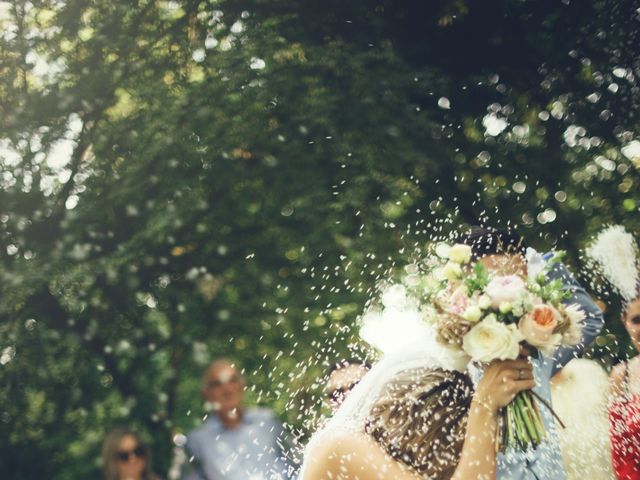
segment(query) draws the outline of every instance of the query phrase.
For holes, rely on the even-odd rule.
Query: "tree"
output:
[[[574,267],[581,268],[580,249],[603,222],[621,222],[637,232],[638,179],[637,118],[637,32],[631,2],[495,2],[490,6],[458,1],[304,2],[245,2],[71,1],[13,2],[1,10],[0,118],[3,173],[0,182],[0,348],[2,469],[13,478],[81,478],[94,475],[103,433],[116,423],[130,422],[148,434],[161,472],[167,470],[172,433],[189,429],[200,420],[199,373],[211,358],[222,355],[236,357],[249,375],[251,401],[269,404],[298,432],[320,404],[314,391],[324,363],[344,353],[355,338],[355,322],[381,279],[391,276],[427,243],[463,225],[485,221],[517,224],[538,248],[567,248]],[[618,355],[611,338],[603,336],[601,356]]]

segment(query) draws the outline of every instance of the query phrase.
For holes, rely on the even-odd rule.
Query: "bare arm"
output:
[[[481,480],[496,479],[496,452],[495,448],[497,431],[497,414],[474,401],[472,404],[467,425],[465,440],[459,464],[451,480],[462,480],[474,478]]]
[[[486,369],[477,387],[470,409],[464,443],[459,463],[451,480],[464,480],[472,478],[480,480],[490,480],[496,478],[496,447],[498,419],[498,410],[510,403],[519,391],[530,389],[535,386],[531,364],[526,360],[509,360],[505,361],[494,361]]]
[[[610,376],[610,395],[614,398],[618,397],[624,394],[624,381],[625,363],[620,363],[614,367],[611,371]]]

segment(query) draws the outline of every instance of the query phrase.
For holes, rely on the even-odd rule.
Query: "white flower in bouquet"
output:
[[[521,317],[525,314],[524,299],[513,303],[512,306],[511,313],[516,317]]]
[[[513,308],[513,304],[508,301],[504,301],[500,303],[499,308],[500,313],[505,314],[505,315],[511,312]]]
[[[490,308],[492,303],[490,297],[486,295],[481,295],[478,299],[478,307],[482,309],[482,310],[486,310]]]
[[[469,263],[472,257],[472,250],[470,246],[462,244],[456,244],[450,248],[447,255],[450,261],[461,265]]]
[[[449,245],[445,243],[441,243],[436,246],[436,247],[435,251],[437,256],[444,259],[448,259],[449,257],[449,252],[452,247]]]
[[[450,281],[454,281],[459,280],[462,276],[462,269],[460,264],[450,261],[442,269],[442,274],[446,279]]]
[[[580,342],[582,335],[582,323],[585,318],[585,313],[579,305],[575,304],[564,305],[560,308],[560,312],[564,318],[564,319],[567,324],[562,334],[562,343],[568,345],[575,345]]]
[[[527,274],[530,281],[535,281],[539,275],[543,275],[547,267],[547,263],[542,255],[532,248],[527,248],[525,256],[527,264]]]
[[[519,352],[519,343],[522,338],[514,325],[507,325],[498,321],[494,314],[490,314],[472,328],[463,338],[463,349],[473,360],[483,362],[489,362],[495,359],[517,359]]]
[[[461,286],[453,291],[450,295],[445,295],[444,300],[441,305],[446,312],[458,316],[462,316],[469,306],[470,304],[470,299],[464,286]]]
[[[522,306],[524,311],[523,314],[530,312],[538,305],[543,304],[543,300],[539,297],[535,295],[529,294],[522,297]],[[521,316],[523,315],[518,315]]]
[[[562,319],[560,312],[549,304],[542,304],[534,307],[534,309],[521,318],[518,324],[520,331],[526,342],[535,347],[546,350],[560,343],[561,336],[555,334],[555,331]]]
[[[463,318],[469,322],[474,323],[478,322],[481,318],[483,313],[481,309],[478,305],[469,305],[466,309],[462,315]]]
[[[439,318],[439,313],[435,308],[427,306],[422,309],[421,314],[422,312],[422,318],[426,321],[427,325],[436,326]]]
[[[516,275],[509,275],[505,276],[496,276],[489,282],[485,289],[485,293],[490,297],[492,306],[493,308],[498,309],[503,302],[515,302],[521,299],[527,291],[526,285],[523,279]]]
[[[441,276],[439,277],[435,274],[427,275],[420,279],[420,286],[425,293],[432,295],[440,292],[441,288],[441,281],[445,278]]]

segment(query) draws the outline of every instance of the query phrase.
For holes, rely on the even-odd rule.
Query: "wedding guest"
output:
[[[245,381],[235,364],[226,359],[218,359],[209,366],[203,376],[203,397],[213,410],[201,426],[187,435],[187,456],[191,457],[191,467],[185,473],[184,478],[191,480],[236,480],[286,478],[286,468],[281,441],[283,427],[270,410],[263,408],[247,408],[244,404]]]
[[[327,401],[331,410],[335,412],[348,396],[351,391],[371,368],[370,364],[355,358],[349,358],[340,360],[331,364],[326,371],[324,376],[326,379],[325,392]]]
[[[630,360],[619,364],[612,371],[610,376],[613,399],[609,410],[611,429],[610,429],[613,465],[618,480],[640,480],[640,356],[636,356]],[[627,305],[623,317],[623,323],[627,332],[636,351],[640,351],[640,296]]]
[[[559,279],[570,296],[564,301],[568,304],[577,304],[585,314],[579,341],[575,346],[560,346],[549,356],[539,351],[533,352],[530,358],[536,380],[536,387],[532,390],[547,403],[551,403],[550,382],[551,377],[562,369],[568,362],[582,353],[586,347],[590,345],[600,332],[604,323],[602,313],[591,297],[562,264],[556,263],[547,274],[548,281]],[[468,234],[463,236],[460,242],[471,246],[474,258],[485,266],[488,271],[504,275],[516,275],[527,278],[530,265],[537,265],[548,260],[549,255],[541,255],[526,246],[523,239],[515,231],[488,228],[474,227]],[[566,478],[553,413],[542,405],[540,411],[547,437],[535,450],[524,452],[514,450],[498,453],[497,479],[530,480],[560,480]],[[480,374],[476,371],[475,380]]]
[[[607,374],[600,364],[593,360],[580,358],[571,361],[551,379],[551,392],[554,409],[566,427],[559,431],[559,440],[567,476],[567,480],[607,480],[613,478],[610,450],[608,413],[608,386],[609,380]]]
[[[619,480],[640,480],[640,357],[636,356],[630,360],[620,363],[612,370],[610,377],[612,400],[609,409],[611,453],[614,472]],[[601,232],[586,253],[599,264],[603,274],[621,297],[623,310],[622,322],[636,351],[640,351],[640,275],[637,254],[637,246],[635,238],[621,226],[611,226]]]
[[[137,433],[125,427],[118,427],[109,432],[105,438],[102,447],[102,467],[104,480],[159,480],[157,476],[151,471],[151,464],[150,453],[148,448]]]

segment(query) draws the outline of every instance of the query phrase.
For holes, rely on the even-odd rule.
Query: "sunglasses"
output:
[[[331,391],[326,394],[327,399],[332,402],[339,403],[344,400],[345,396],[356,386],[358,381],[347,386],[338,388]]]
[[[236,374],[228,378],[228,380],[224,381],[218,379],[212,380],[207,383],[207,387],[212,389],[217,388],[218,388],[223,385],[228,384],[236,384],[240,382],[241,381],[241,377],[240,376]]]
[[[145,449],[141,446],[139,446],[134,449],[129,451],[118,451],[116,454],[116,459],[121,462],[128,462],[132,455],[137,458],[141,458],[145,457]]]

